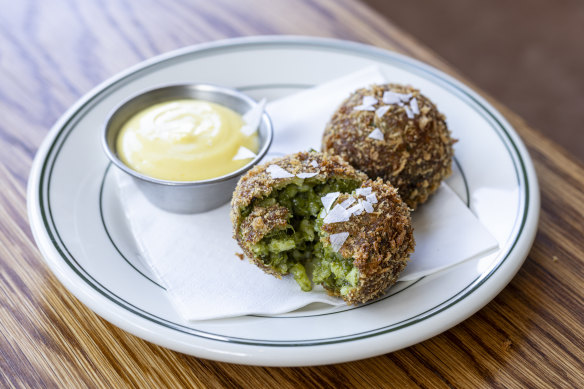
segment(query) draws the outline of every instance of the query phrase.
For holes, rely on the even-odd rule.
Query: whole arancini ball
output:
[[[396,188],[403,201],[413,209],[427,200],[430,194],[437,190],[442,180],[451,174],[454,141],[447,127],[444,115],[439,112],[434,104],[416,89],[396,84],[383,84],[357,90],[344,101],[333,115],[324,132],[322,146],[324,152],[340,156],[357,169],[367,174],[371,179],[380,178],[391,183]]]

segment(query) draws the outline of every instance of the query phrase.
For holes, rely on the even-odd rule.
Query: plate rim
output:
[[[539,193],[537,179],[529,154],[513,128],[498,111],[475,92],[454,78],[431,66],[406,56],[365,44],[334,39],[290,36],[262,36],[229,39],[190,46],[163,54],[137,64],[103,82],[89,92],[61,116],[49,132],[37,152],[29,178],[27,193],[27,202],[31,227],[37,245],[41,250],[45,261],[69,291],[102,317],[118,326],[147,340],[183,352],[193,354],[193,347],[169,344],[155,335],[155,331],[146,331],[137,324],[128,322],[124,315],[104,310],[99,301],[99,297],[80,289],[85,283],[70,279],[69,274],[61,268],[54,258],[56,248],[51,246],[51,242],[47,242],[46,232],[37,218],[41,213],[36,194],[42,186],[40,180],[42,167],[63,126],[100,92],[143,69],[182,55],[230,46],[234,47],[252,44],[289,44],[307,46],[320,46],[333,47],[341,51],[356,55],[373,53],[379,56],[397,58],[406,63],[417,67],[437,77],[435,81],[442,79],[451,83],[480,105],[498,121],[506,132],[518,158],[522,161],[526,183],[525,215],[522,221],[523,225],[517,232],[517,239],[505,257],[513,255],[517,258],[513,261],[502,260],[491,272],[468,292],[466,297],[480,297],[474,293],[485,284],[495,282],[496,287],[483,293],[479,305],[475,304],[463,314],[455,315],[457,320],[442,320],[442,325],[435,328],[434,334],[418,337],[401,348],[432,336],[445,330],[472,315],[492,299],[512,278],[523,262],[535,236],[539,214]],[[251,351],[239,356],[233,354],[228,358],[224,358],[225,354],[215,351],[195,354],[208,358],[240,363],[271,364],[280,366],[306,364],[297,362],[283,363],[283,359],[274,364],[273,356],[260,358]],[[430,317],[422,319],[422,323],[412,323],[411,328],[426,323],[432,317],[437,317],[462,301],[456,301],[440,309]],[[221,336],[203,338],[212,342],[225,341]],[[345,356],[331,359],[336,362],[353,360],[353,358]],[[308,364],[330,363],[331,357],[323,360],[314,360]],[[512,266],[505,274],[499,270],[503,265]],[[263,345],[258,346],[268,346],[285,349],[291,345]],[[312,345],[298,345],[302,348],[322,347],[322,344]],[[364,342],[363,338],[356,338],[345,342]],[[388,335],[384,332],[370,336],[376,338]],[[399,348],[385,347],[385,352],[393,351]],[[256,343],[242,345],[246,347],[258,347]],[[377,355],[367,354],[362,357]],[[491,277],[497,274],[497,279]]]

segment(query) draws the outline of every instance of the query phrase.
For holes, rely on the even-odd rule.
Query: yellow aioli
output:
[[[122,128],[117,139],[117,151],[120,158],[126,165],[138,172],[157,179],[180,181],[198,181],[223,176],[240,168],[249,162],[253,157],[233,160],[242,145],[254,153],[258,153],[259,143],[257,131],[248,137],[240,130],[244,124],[241,115],[228,108],[218,104],[194,99],[182,99],[157,104],[142,110],[129,119]]]

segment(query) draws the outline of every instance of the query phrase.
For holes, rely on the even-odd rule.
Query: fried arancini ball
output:
[[[398,189],[399,194],[409,207],[413,209],[427,200],[430,194],[437,190],[442,180],[451,174],[454,142],[446,124],[445,118],[431,101],[414,88],[395,84],[383,84],[357,90],[344,101],[333,115],[326,127],[323,135],[322,150],[327,153],[340,156],[357,169],[362,171],[373,179],[379,177],[389,182]]]
[[[409,209],[392,186],[380,180],[373,182],[340,158],[316,152],[302,152],[273,160],[254,168],[241,178],[235,190],[231,205],[231,215],[235,239],[252,262],[268,273],[278,277],[291,273],[302,289],[309,292],[314,284],[320,284],[332,295],[340,296],[349,304],[364,302],[377,297],[396,281],[399,274],[404,268],[414,245]]]

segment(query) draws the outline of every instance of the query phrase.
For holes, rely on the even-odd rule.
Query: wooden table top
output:
[[[449,331],[407,349],[369,359],[344,364],[301,368],[271,368],[242,366],[199,359],[153,345],[109,324],[83,305],[61,285],[45,265],[33,239],[27,220],[26,183],[34,154],[50,128],[62,113],[92,87],[118,72],[145,59],[176,48],[229,37],[263,34],[297,34],[339,38],[363,42],[416,57],[457,77],[462,78],[431,51],[357,1],[323,1],[309,0],[283,1],[255,0],[249,1],[101,1],[97,0],[80,2],[52,1],[3,2],[0,14],[0,161],[0,371],[0,387],[167,387],[190,386],[234,387],[238,386],[321,387],[389,386],[462,387],[584,387],[584,282],[584,168],[551,141],[539,134],[506,108],[489,99],[507,118],[527,144],[540,180],[542,209],[537,237],[525,263],[510,284],[482,310]]]

